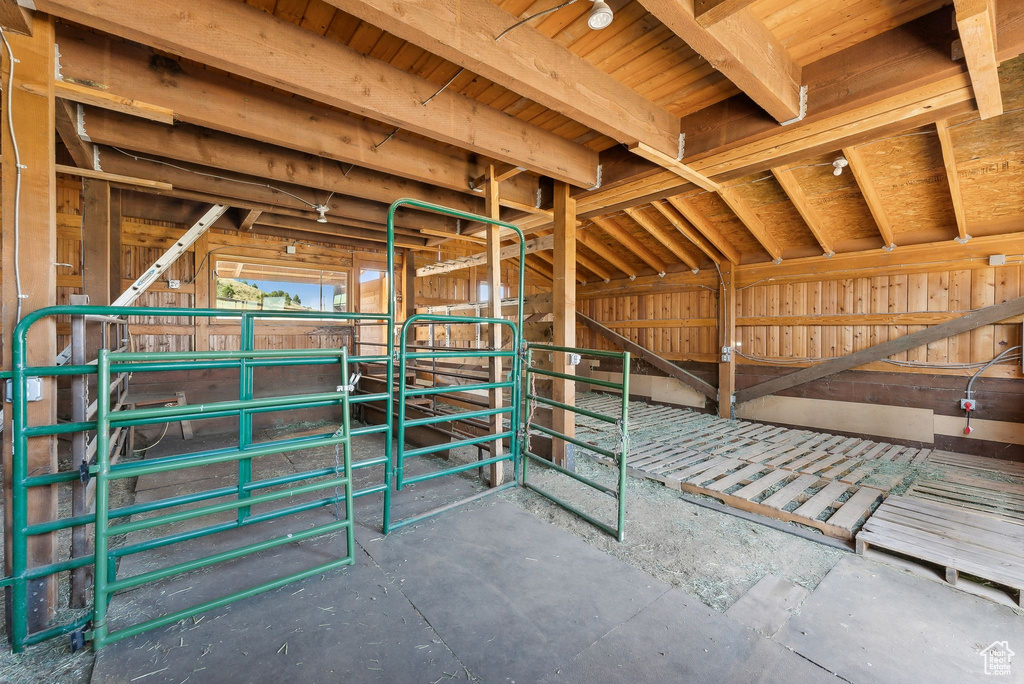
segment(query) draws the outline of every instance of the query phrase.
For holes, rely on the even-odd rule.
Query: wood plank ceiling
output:
[[[586,26],[591,3],[581,0],[531,22],[531,28],[686,124],[683,133],[711,132],[688,140],[683,162],[706,164],[726,190],[708,193],[628,154],[615,139],[337,8],[340,0],[243,0],[248,5],[460,96],[600,154],[605,186],[578,192],[581,223],[579,252],[585,276],[620,277],[705,268],[722,259],[744,263],[904,246],[1021,231],[1024,211],[1024,155],[1019,144],[1024,127],[1024,60],[1005,61],[1000,70],[1004,115],[980,121],[969,94],[948,97],[939,128],[918,109],[902,114],[869,125],[861,138],[831,133],[813,144],[802,141],[757,155],[757,162],[713,161],[740,145],[790,131],[749,113],[750,103],[730,79],[648,12],[660,2],[610,2],[616,13],[611,27],[595,32]],[[804,83],[842,81],[830,57],[841,67],[848,53],[905,25],[940,26],[954,38],[948,0],[756,0],[741,11],[765,30],[803,73]],[[316,147],[258,148],[266,171],[257,164],[243,165],[230,152],[231,133],[256,136],[189,113],[177,141],[155,133],[160,124],[127,121],[119,133],[105,114],[85,108],[85,129],[94,121],[100,143],[188,163],[321,190],[337,189],[353,170],[369,185],[380,179],[358,166],[340,167],[344,180],[323,172],[324,159],[339,158]],[[531,208],[523,224],[545,235],[545,214],[534,205],[549,206],[548,182],[527,171],[502,182],[506,218],[519,216],[512,208]],[[471,172],[487,160],[402,129],[392,138],[393,127],[335,108],[336,115],[365,122],[380,147],[421,146],[457,160]],[[229,79],[254,92],[272,92],[304,110],[314,105],[301,95],[174,56],[181,72]],[[285,153],[315,155],[316,174],[276,173],[267,156],[280,149],[278,164],[292,169]],[[511,15],[524,18],[556,6],[554,0],[490,0]],[[840,115],[847,106],[832,84],[824,94],[810,90],[807,127],[818,125],[812,106],[824,100]],[[1024,42],[1024,12],[1014,8],[1001,15],[1014,34],[999,45],[1004,52]],[[922,43],[931,61],[949,60],[946,93],[961,87],[967,68]],[[456,178],[433,182],[456,193],[445,200],[472,208],[479,200]],[[872,84],[870,93],[853,92],[860,106],[904,93],[891,83]],[[170,173],[103,152],[103,159],[135,175]],[[404,169],[393,190],[397,195],[413,176],[429,184],[431,173]],[[380,224],[369,207],[344,223],[370,228]],[[741,133],[723,146],[713,133],[723,121]],[[131,142],[132,126],[153,130],[149,145]],[[357,196],[385,203],[392,189]],[[841,157],[852,164],[836,177],[832,162]],[[413,234],[424,226],[411,216],[403,222]],[[429,229],[446,232],[454,226],[434,221]],[[438,236],[426,233],[423,242],[436,243]],[[283,138],[262,140],[290,146]],[[952,198],[961,197],[960,216]]]

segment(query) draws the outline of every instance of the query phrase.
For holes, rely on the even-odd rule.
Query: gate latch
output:
[[[568,364],[571,366],[578,366],[581,362],[581,355],[577,353],[568,353]]]
[[[361,372],[359,373],[354,373],[349,377],[348,384],[344,385],[339,385],[336,390],[337,392],[354,393],[356,389],[357,384],[361,378]]]

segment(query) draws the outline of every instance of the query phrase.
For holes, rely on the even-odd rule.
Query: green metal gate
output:
[[[625,533],[625,489],[627,478],[630,353],[570,348],[543,344],[528,344],[525,370],[526,398],[525,424],[526,432],[523,442],[522,485],[545,497],[622,541]],[[562,499],[528,481],[529,465],[531,461],[554,470],[617,500],[617,520],[615,526],[601,521]],[[611,488],[535,454],[530,449],[530,435],[539,433],[548,437],[562,440],[587,451],[594,452],[616,464],[618,469],[618,488]],[[557,401],[552,397],[540,396],[535,389],[536,376],[583,383],[620,393],[622,398],[618,415],[607,415]],[[616,426],[618,430],[618,443],[613,449],[599,446],[559,432],[534,420],[538,405],[551,409],[558,409]],[[620,360],[622,366],[621,380],[618,382],[563,373],[537,367],[534,363],[535,352],[571,355],[575,365],[584,357],[612,359]]]

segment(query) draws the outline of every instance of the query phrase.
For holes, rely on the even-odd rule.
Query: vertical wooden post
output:
[[[109,182],[95,179],[83,179],[82,227],[83,243],[83,272],[84,294],[88,295],[90,305],[108,305],[120,293],[120,289],[112,291],[113,284],[111,261],[111,191]],[[86,355],[89,360],[96,359],[96,352],[101,345],[102,334],[100,324],[86,324],[87,332]]]
[[[56,224],[54,91],[53,82],[55,53],[53,20],[38,13],[32,17],[32,37],[8,35],[16,62],[13,92],[6,91],[10,62],[3,56],[4,109],[0,113],[2,133],[2,228],[3,268],[2,287],[3,368],[11,369],[11,339],[17,320],[18,293],[15,281],[14,255],[15,221],[15,193],[18,171],[5,108],[8,95],[13,95],[13,121],[21,165],[20,211],[18,224],[22,315],[56,303]],[[51,317],[34,324],[28,337],[26,362],[30,365],[53,365],[56,357],[56,320]],[[44,578],[31,584],[28,591],[29,631],[45,628],[56,601],[56,578]],[[9,403],[4,412],[3,451],[5,490],[6,570],[11,570],[11,413]],[[56,438],[52,437],[30,438],[26,456],[28,472],[38,474],[57,471]],[[52,486],[32,488],[27,499],[29,525],[57,518],[57,491]],[[43,381],[42,401],[28,403],[28,418],[30,426],[56,423],[56,380],[51,378]],[[29,539],[27,563],[31,567],[57,561],[57,534],[37,535]]]
[[[193,304],[194,308],[209,308],[211,304],[210,289],[214,264],[209,260],[209,231],[205,231],[194,244],[193,258],[194,262],[194,287]],[[195,336],[194,349],[198,351],[210,351],[209,317],[195,317]],[[198,271],[202,264],[202,272]]]
[[[554,188],[554,275],[552,284],[553,310],[554,317],[553,330],[555,346],[576,347],[576,202],[570,195],[570,188],[567,183],[555,181]],[[570,405],[575,405],[575,382],[563,379],[552,379],[554,400]],[[574,437],[574,413],[559,409],[553,409],[552,426],[555,431]],[[567,442],[555,438],[552,445],[552,458],[556,464],[567,466]],[[576,369],[568,364],[568,354],[555,353],[553,368],[556,372],[574,374]]]
[[[501,294],[500,227],[488,225],[486,233],[487,275],[487,317],[502,318]],[[485,188],[485,210],[487,217],[495,219],[500,218],[499,183],[495,177],[495,168],[490,164],[487,168]],[[502,380],[503,359],[495,357],[489,360],[489,382],[498,382]],[[491,348],[498,349],[502,348],[503,326],[491,325],[489,329],[489,340]],[[499,462],[490,466],[490,483],[492,487],[500,485],[503,479],[503,463]],[[506,422],[504,416],[500,414],[491,418],[491,433],[496,434],[503,432]],[[489,407],[501,408],[503,400],[501,390],[491,390]],[[502,456],[504,444],[500,439],[492,443],[491,457]],[[475,284],[471,284],[471,288],[476,288]]]
[[[404,316],[407,319],[415,314],[415,281],[416,277],[415,256],[415,252],[409,248],[403,251],[403,264],[404,268],[403,281],[403,302]]]
[[[735,382],[737,347],[736,342],[736,309],[735,266],[729,262],[722,262],[721,267],[721,279],[719,294],[719,327],[722,346],[729,348],[729,360],[719,362],[719,393],[718,412],[720,417],[731,418],[733,411],[733,397],[735,390]]]
[[[110,281],[109,290],[111,303],[126,289],[123,283],[121,243],[122,219],[122,201],[123,191],[119,189],[110,189],[109,202],[110,206],[109,231],[109,277]]]

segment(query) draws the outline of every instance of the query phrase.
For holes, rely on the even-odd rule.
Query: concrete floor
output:
[[[500,498],[487,498],[383,537],[379,533],[380,498],[368,497],[357,500],[356,565],[279,589],[107,647],[95,658],[94,682],[314,682],[423,682],[433,684],[450,681],[577,683],[618,682],[984,682],[982,650],[994,641],[1007,640],[1011,648],[1024,649],[1024,622],[1011,610],[853,555],[842,559],[812,593],[789,594],[790,605],[760,605],[775,621],[745,619],[742,609],[723,614]],[[135,622],[316,564],[344,551],[344,536],[333,536],[243,559],[117,596],[110,609],[116,625]],[[188,542],[124,561],[119,577],[252,541],[251,529]],[[396,497],[394,509],[399,518],[465,495],[477,489],[471,480],[457,477],[418,486]],[[267,524],[266,537],[334,518],[326,511]],[[1000,681],[1024,681],[1024,658],[1010,677]],[[140,481],[140,494],[154,488]]]

